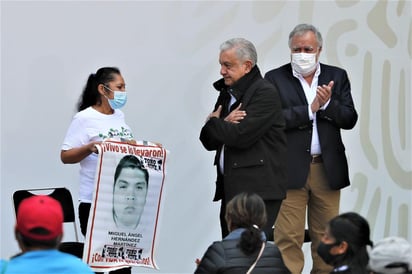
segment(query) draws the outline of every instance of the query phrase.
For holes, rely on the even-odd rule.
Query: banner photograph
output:
[[[154,257],[155,250],[154,246],[162,192],[166,173],[165,171],[167,150],[162,147],[144,144],[137,145],[111,141],[107,141],[98,146],[99,157],[95,180],[95,189],[89,219],[89,224],[85,240],[83,259],[94,271],[110,271],[126,267],[139,266],[157,269]]]

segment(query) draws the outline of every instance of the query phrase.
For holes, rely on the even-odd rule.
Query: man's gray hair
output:
[[[300,36],[304,34],[309,31],[313,32],[315,34],[319,48],[322,48],[323,41],[321,33],[318,30],[315,26],[308,24],[299,24],[290,32],[289,37],[289,39],[288,44],[290,49],[292,45],[292,40],[294,36]]]
[[[239,60],[244,61],[250,60],[252,63],[252,67],[256,65],[257,61],[257,52],[255,46],[249,41],[243,38],[233,38],[228,40],[221,44],[220,49],[221,52],[234,48],[236,49],[236,54]]]

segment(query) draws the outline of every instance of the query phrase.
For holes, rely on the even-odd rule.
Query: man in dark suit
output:
[[[201,131],[200,139],[204,147],[210,151],[216,151],[215,162],[217,172],[216,189],[214,201],[221,201],[220,219],[223,238],[228,234],[228,228],[224,217],[227,202],[236,195],[242,192],[257,193],[265,201],[268,221],[264,230],[269,240],[273,238],[272,228],[282,201],[285,197],[286,191],[286,137],[284,131],[284,121],[278,92],[275,87],[262,78],[260,71],[256,64],[257,60],[256,49],[252,43],[242,38],[234,38],[223,43],[220,48],[219,62],[221,66],[220,72],[223,78],[214,83],[214,88],[220,92],[213,111],[209,116]]]
[[[355,126],[358,116],[353,103],[350,84],[346,71],[340,68],[318,63],[322,47],[322,36],[313,25],[301,24],[296,26],[289,36],[289,47],[291,51],[291,62],[269,72],[264,76],[279,90],[286,126],[286,131],[288,146],[287,160],[288,170],[288,186],[287,197],[283,202],[275,226],[274,234],[275,242],[279,247],[286,264],[292,273],[301,273],[304,265],[304,256],[301,248],[304,240],[305,218],[307,212],[309,234],[312,242],[311,246],[313,265],[311,273],[328,273],[332,270],[317,254],[316,250],[327,222],[339,213],[340,189],[349,185],[348,165],[341,136],[341,129],[351,129]]]

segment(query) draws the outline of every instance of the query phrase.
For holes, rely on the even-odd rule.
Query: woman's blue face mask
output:
[[[123,107],[126,104],[127,100],[127,92],[125,91],[114,91],[109,88],[110,87],[105,86],[105,88],[106,88],[114,93],[114,95],[113,99],[111,99],[107,98],[110,106],[111,106],[112,109],[119,109]]]

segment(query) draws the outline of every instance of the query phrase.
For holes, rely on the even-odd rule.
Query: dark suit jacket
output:
[[[219,105],[223,106],[221,117],[209,119],[201,130],[200,139],[204,147],[208,150],[216,150],[215,164],[218,168],[221,147],[225,144],[224,159],[224,175],[217,169],[216,191],[214,201],[224,198],[228,201],[234,196],[242,192],[255,192],[265,200],[274,200],[285,199],[287,182],[285,161],[286,155],[286,137],[284,131],[284,123],[278,91],[268,82],[262,78],[259,70],[256,65],[251,71],[230,87],[225,85],[222,79],[213,84],[220,93],[215,106],[215,111]],[[231,111],[242,102],[242,109],[246,111],[247,115],[240,123],[236,124],[223,121],[229,112],[228,108],[230,100],[229,90],[237,98],[236,103],[231,107]]]
[[[331,80],[335,81],[332,90],[331,100],[325,110],[319,110],[317,113],[317,127],[324,165],[329,184],[332,189],[340,189],[349,185],[349,180],[347,160],[345,154],[345,148],[341,136],[341,129],[351,129],[355,126],[358,116],[352,100],[350,82],[345,70],[336,67],[320,64],[321,71],[318,81],[318,85],[328,84]],[[286,132],[288,144],[288,158],[287,156],[289,182],[288,189],[297,189],[303,187],[306,182],[310,164],[311,157],[310,152],[312,132],[312,122],[309,118],[308,109],[308,103],[305,96],[304,91],[299,80],[293,75],[290,63],[266,73],[265,78],[275,86],[279,91],[282,103],[283,113],[286,123]]]

